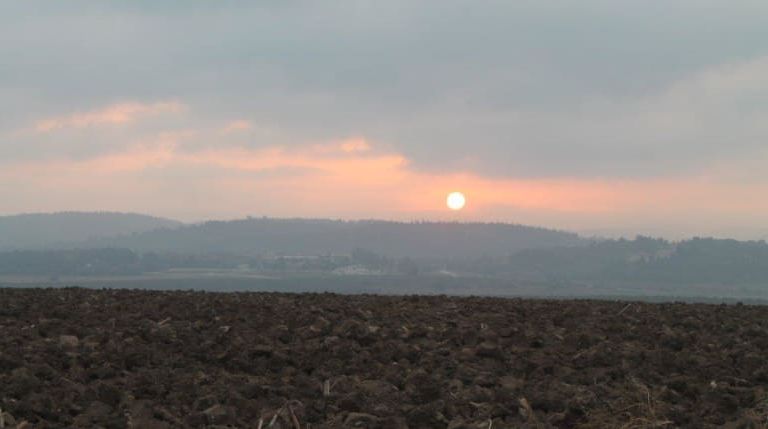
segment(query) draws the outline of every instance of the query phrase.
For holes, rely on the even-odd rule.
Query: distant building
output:
[[[348,265],[346,266],[340,267],[333,270],[332,273],[338,275],[381,275],[384,273],[380,270],[376,270],[365,267],[361,265]]]

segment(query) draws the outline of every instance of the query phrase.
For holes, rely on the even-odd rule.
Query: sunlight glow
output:
[[[464,207],[466,203],[466,199],[464,195],[460,192],[452,192],[448,194],[446,202],[448,207],[452,210],[460,210]]]

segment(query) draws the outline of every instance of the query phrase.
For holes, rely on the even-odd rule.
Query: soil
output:
[[[314,294],[174,292],[70,289],[0,289],[0,427],[161,428],[189,427],[290,428],[526,428],[765,427],[768,419],[768,307],[764,306],[475,298]]]

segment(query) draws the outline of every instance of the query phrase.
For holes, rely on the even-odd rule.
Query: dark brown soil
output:
[[[0,289],[0,427],[94,427],[121,428],[216,427],[271,428],[401,428],[624,427],[765,427],[768,417],[768,307],[476,298],[352,296],[304,294],[102,291],[71,289]]]

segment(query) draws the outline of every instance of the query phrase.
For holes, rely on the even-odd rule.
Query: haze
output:
[[[0,214],[70,210],[140,212],[187,221],[253,216],[455,220],[516,222],[604,235],[656,234],[672,238],[701,235],[764,239],[768,212],[765,137],[768,133],[768,3],[761,1],[697,1],[625,3],[589,0],[570,6],[546,2],[395,1],[202,2],[2,2],[0,14]],[[458,189],[472,202],[460,213],[445,209],[445,195]]]

